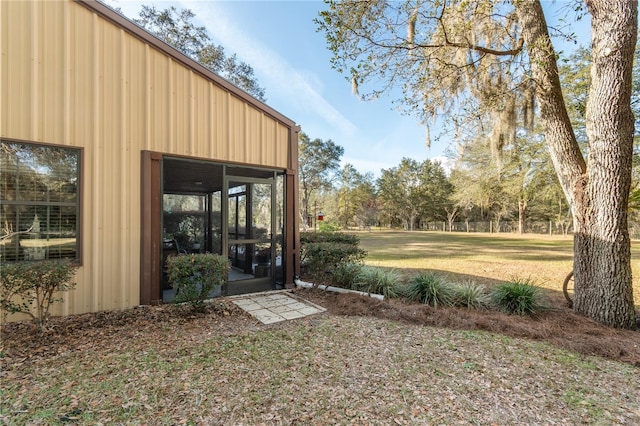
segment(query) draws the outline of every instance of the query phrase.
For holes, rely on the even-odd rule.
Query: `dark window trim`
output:
[[[48,148],[59,148],[63,149],[74,150],[78,152],[78,161],[77,170],[78,180],[77,199],[76,203],[54,202],[42,202],[36,201],[29,203],[33,205],[63,206],[67,207],[76,205],[76,255],[75,259],[71,259],[72,263],[77,266],[83,266],[83,224],[84,212],[83,208],[84,178],[84,157],[85,151],[84,147],[80,147],[76,146],[50,143],[40,141],[38,142],[13,138],[1,137],[0,142],[15,144],[21,144],[38,146]],[[21,205],[25,202],[15,201],[2,202],[11,205]]]

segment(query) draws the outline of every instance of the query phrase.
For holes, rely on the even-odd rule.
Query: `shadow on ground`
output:
[[[546,304],[550,308],[533,318],[510,315],[488,310],[473,310],[462,308],[435,308],[419,303],[393,299],[382,301],[364,296],[336,293],[315,289],[296,290],[297,295],[324,307],[332,314],[350,316],[370,316],[413,324],[462,330],[481,330],[508,336],[547,342],[558,347],[585,355],[591,355],[628,363],[640,368],[640,331],[619,330],[610,328],[577,314],[568,308],[561,292],[545,290]],[[481,282],[479,277],[459,276]]]

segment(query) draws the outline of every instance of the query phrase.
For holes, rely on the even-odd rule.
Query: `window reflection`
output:
[[[0,223],[0,261],[78,258],[78,227],[79,197],[78,193],[79,175],[79,150],[41,145],[0,141]]]

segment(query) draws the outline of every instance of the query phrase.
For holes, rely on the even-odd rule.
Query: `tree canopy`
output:
[[[398,166],[388,169],[383,169],[378,182],[378,195],[382,202],[381,210],[391,222],[400,221],[405,229],[414,230],[419,221],[426,221],[443,220],[445,209],[451,202],[452,186],[439,162],[434,162],[428,159],[421,162],[404,157]]]
[[[313,197],[319,190],[331,188],[336,177],[340,169],[340,159],[344,153],[344,148],[336,144],[330,140],[324,141],[318,138],[312,139],[303,132],[299,132],[299,160],[298,167],[300,187],[300,195],[301,207],[300,211],[304,216],[303,221],[306,225],[306,221],[310,214],[310,204]]]

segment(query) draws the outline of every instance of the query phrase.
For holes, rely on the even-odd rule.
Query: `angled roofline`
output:
[[[75,0],[75,1],[116,25],[146,43],[158,49],[186,67],[192,70],[218,86],[259,109],[267,115],[280,122],[291,129],[299,128],[295,122],[266,104],[252,96],[246,92],[225,79],[214,73],[202,65],[166,43],[131,20],[102,3],[96,0]]]

